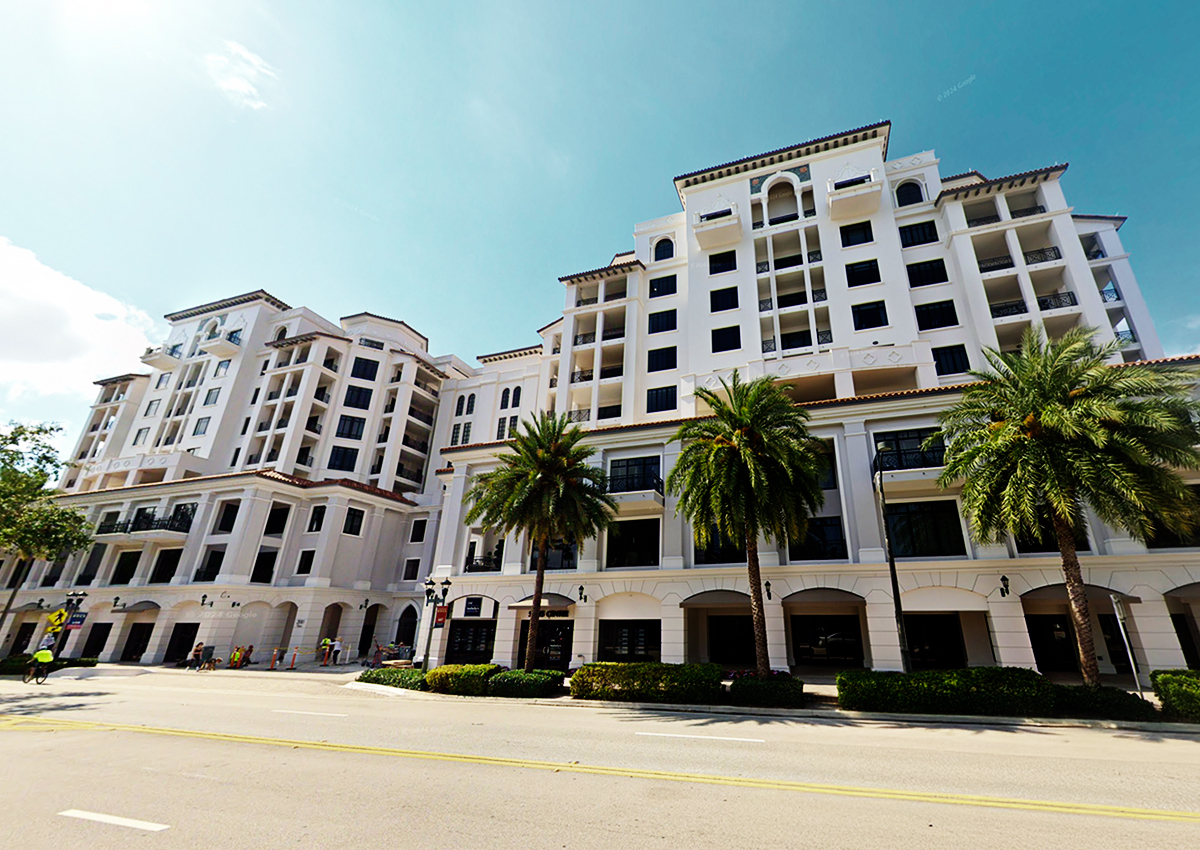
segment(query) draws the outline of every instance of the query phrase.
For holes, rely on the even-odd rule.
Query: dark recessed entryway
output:
[[[960,617],[958,613],[904,614],[905,628],[913,669],[923,670],[936,669],[954,669],[966,667],[967,662]]]
[[[180,662],[189,657],[191,650],[195,645],[200,625],[199,623],[186,623],[182,622],[175,624],[168,642],[167,648],[163,658],[163,663],[168,664]]]
[[[574,622],[572,620],[547,618],[543,615],[539,620],[538,628],[535,667],[541,669],[553,669],[565,671],[569,668],[572,656]],[[518,655],[516,661],[518,666],[523,666],[528,640],[529,620],[522,620]]]
[[[709,660],[731,669],[749,669],[754,667],[756,662],[753,623],[751,615],[722,614],[718,615],[710,614],[707,619]]]
[[[649,619],[645,620],[600,620],[599,625],[599,642],[597,656],[598,661],[619,662],[658,662],[661,657],[661,620]]]
[[[109,623],[96,623],[92,625],[82,651],[79,657],[86,658],[99,658],[103,652],[110,636],[113,624]]]
[[[483,664],[491,662],[496,631],[496,620],[453,620],[448,623],[447,647],[445,660],[446,664]]]
[[[857,614],[805,614],[790,616],[793,652],[796,665],[811,665],[845,667],[861,667],[864,659],[860,620]]]
[[[147,650],[155,623],[135,623],[130,626],[129,634],[120,658],[121,662],[139,662]]]

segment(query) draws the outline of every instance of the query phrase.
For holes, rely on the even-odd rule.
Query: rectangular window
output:
[[[137,446],[145,443],[149,432],[149,428],[141,428],[136,433],[132,445]]]
[[[937,242],[938,236],[935,221],[927,221],[899,227],[899,231],[901,243],[904,248],[925,244]]]
[[[377,377],[379,365],[379,361],[367,358],[355,357],[351,372],[351,377],[368,381],[374,381]]]
[[[472,423],[464,423],[462,433],[462,442],[464,445],[470,442]]]
[[[886,326],[888,322],[885,303],[881,301],[852,306],[853,319],[856,330],[862,330]]]
[[[330,457],[328,465],[330,469],[346,471],[354,471],[357,461],[358,449],[338,446],[335,446],[331,448]]]
[[[744,540],[734,541],[724,537],[714,528],[709,539],[709,546],[701,547],[697,541],[694,548],[694,563],[699,565],[710,564],[721,564],[744,563],[748,560]]]
[[[351,439],[361,439],[365,429],[366,418],[342,415],[339,419],[338,426],[336,430],[336,436],[340,438]]]
[[[406,559],[402,581],[415,581],[419,574],[420,562],[419,558]]]
[[[150,584],[169,584],[174,577],[183,553],[183,549],[162,549],[158,554],[148,582]]]
[[[361,534],[365,514],[363,510],[354,508],[348,508],[345,519],[343,529],[343,533],[350,535],[357,536]]]
[[[459,444],[461,425],[459,424],[453,425],[450,443],[451,446],[455,446]]]
[[[949,281],[948,275],[944,260],[940,258],[906,265],[910,287],[914,288]]]
[[[657,333],[677,330],[677,323],[676,310],[672,309],[649,314],[648,319],[648,333]]]
[[[110,585],[128,585],[134,576],[143,550],[139,549],[120,552],[109,582]]]
[[[820,561],[848,559],[848,551],[840,516],[832,517],[812,517],[808,519],[805,537],[799,540],[789,540],[788,551],[789,561]]]
[[[677,280],[675,274],[665,276],[649,280],[649,297],[652,298],[675,294],[677,290]]]
[[[149,402],[144,412],[144,416],[151,416],[157,413],[161,403],[159,399],[154,399]]]
[[[841,242],[842,246],[846,247],[873,242],[873,233],[871,223],[867,221],[857,223],[844,225],[840,227]]]
[[[422,543],[425,539],[427,528],[427,519],[414,520],[412,524],[410,535],[410,543]]]
[[[953,300],[948,300],[918,305],[914,307],[918,329],[922,331],[954,326],[959,324]]]
[[[202,566],[197,570],[193,578],[194,582],[210,582],[215,581],[219,574],[225,554],[225,549],[209,549]]]
[[[964,373],[968,371],[970,366],[966,349],[964,345],[959,344],[945,347],[933,347],[932,352],[937,374],[942,375]]]
[[[301,575],[311,574],[315,556],[315,550],[304,550],[300,552],[296,570],[296,574]]]
[[[206,406],[216,404],[220,393],[220,388],[214,388],[207,391],[203,404]]]
[[[649,389],[647,393],[647,413],[653,413],[677,409],[676,386],[672,386]]]
[[[966,555],[966,550],[956,503],[950,499],[926,502],[898,503],[889,502],[887,506],[887,529],[895,557],[932,557]]]
[[[738,291],[736,286],[710,291],[710,311],[713,313],[738,308]]]
[[[257,556],[251,572],[250,582],[266,584],[272,582],[275,564],[279,553],[277,549],[261,549]]]
[[[496,440],[502,440],[505,438],[505,434],[507,421],[506,417],[500,417],[498,421]]]
[[[514,437],[516,434],[518,425],[519,417],[517,416],[511,416],[509,419],[509,428],[508,428],[510,437]]]
[[[851,287],[870,284],[882,281],[877,259],[872,259],[864,261],[846,265],[847,284]]]
[[[798,331],[788,332],[781,333],[780,343],[783,350],[802,348],[807,348],[812,346],[812,336],[810,330],[806,329]]]
[[[169,383],[172,374],[168,372],[160,375],[157,380],[155,389],[160,389],[166,387]]]
[[[607,530],[607,546],[606,569],[614,569],[637,567],[658,566],[660,561],[660,520],[656,518],[646,519],[628,520],[610,523]]]
[[[935,441],[928,450],[923,448],[925,441],[936,432],[937,428],[925,428],[890,432],[879,432],[874,435],[873,445],[884,447],[878,451],[878,459],[880,467],[885,470],[931,468],[944,465],[944,445],[940,439]]]
[[[663,484],[660,477],[661,471],[661,463],[659,457],[640,457],[636,458],[615,459],[611,461],[608,482],[609,493],[649,490],[662,491]]]
[[[709,274],[713,275],[733,271],[737,269],[736,255],[736,251],[727,251],[709,255]]]
[[[230,466],[236,466],[240,455],[240,447],[237,448],[236,447],[231,460]]]
[[[259,397],[260,392],[260,388],[255,388],[252,393],[252,396],[250,401],[251,405],[256,404]]]
[[[269,511],[263,534],[270,536],[280,536],[284,533],[290,513],[290,506],[281,504],[273,504]]]
[[[196,422],[193,431],[193,436],[200,436],[205,434],[210,421],[210,417],[201,417]]]
[[[245,435],[249,428],[251,421],[248,417],[244,419],[243,425],[241,429],[241,435]]]
[[[648,351],[647,368],[647,372],[654,372],[675,369],[677,366],[677,350],[674,346],[656,349],[652,349]]]
[[[227,359],[218,362],[215,368],[213,377],[216,378],[223,377],[227,374],[232,361]]]
[[[344,406],[357,409],[369,409],[372,396],[372,389],[354,386],[347,387]]]
[[[711,333],[713,353],[734,350],[741,348],[740,337],[740,326],[732,326],[730,327],[713,329]]]
[[[307,528],[307,532],[311,533],[320,532],[323,526],[323,522],[326,511],[326,505],[314,505],[310,512],[309,522]]]

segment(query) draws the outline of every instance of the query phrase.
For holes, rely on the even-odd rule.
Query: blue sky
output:
[[[1122,235],[1168,351],[1196,351],[1200,338],[1196,252],[1200,94],[1194,70],[1198,4],[880,3],[325,3],[0,2],[0,418],[57,420],[78,428],[95,378],[137,367],[140,346],[162,334],[162,313],[259,287],[332,318],[364,310],[405,319],[430,337],[434,353],[478,354],[530,343],[563,302],[557,276],[596,266],[632,246],[632,225],[679,209],[671,178],[679,173],[888,118],[894,155],[935,148],[944,174],[975,168],[991,177],[1070,160],[1064,188],[1078,211],[1130,215]]]

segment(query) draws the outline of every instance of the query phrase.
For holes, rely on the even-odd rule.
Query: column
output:
[[[1165,600],[1162,594],[1147,586],[1136,586],[1131,594],[1142,601],[1135,603],[1126,603],[1129,637],[1145,684],[1150,671],[1158,669],[1175,669],[1186,668],[1187,664]]]
[[[493,662],[516,669],[523,669],[524,659],[518,658],[520,627],[521,621],[527,619],[527,611],[509,608],[504,602],[498,602],[496,633],[493,648]],[[513,596],[521,597],[522,593],[517,592]]]
[[[873,670],[902,670],[902,663],[894,607],[890,594],[878,589],[869,592],[866,597],[867,640],[869,644]]]
[[[215,498],[213,493],[205,493],[199,498],[195,515],[184,548],[176,574],[170,584],[189,584],[200,565],[200,560],[203,556],[206,533],[211,528],[214,518]]]
[[[785,621],[785,616],[782,604],[777,598],[772,601],[767,601],[764,597],[764,610],[766,622],[767,638],[770,667],[774,670],[789,670]]]
[[[686,638],[685,617],[686,611],[680,607],[680,599],[678,595],[670,592],[662,602],[661,609],[661,661],[665,663],[683,663],[686,658]]]
[[[472,468],[465,463],[460,467],[455,467],[453,478],[445,496],[440,533],[435,550],[434,570],[443,575],[453,574],[455,565],[461,564],[463,556],[461,539],[463,508],[463,500],[468,487]]]
[[[574,622],[572,660],[570,664],[572,667],[591,662],[596,660],[597,619],[596,603],[593,597],[593,588],[588,588],[587,593],[589,598],[587,602],[576,602],[574,609]]]
[[[884,563],[886,559],[881,532],[877,499],[872,482],[872,462],[876,452],[863,421],[845,421],[844,451],[838,451],[839,475],[839,486],[846,492],[845,499],[850,512],[846,519],[853,527],[847,529],[851,544],[857,548],[851,551],[856,563]]]
[[[690,527],[684,518],[676,513],[679,498],[669,495],[664,495],[664,508],[661,520],[662,538],[662,555],[661,564],[663,569],[684,569],[686,553],[685,535]],[[662,476],[664,482],[678,461],[683,446],[678,441],[665,444],[663,457]]]
[[[997,591],[987,598],[988,607],[987,618],[997,664],[1001,666],[1024,667],[1036,670],[1036,664],[1020,599],[1014,594],[1002,598]]]
[[[177,619],[176,615],[169,609],[160,609],[154,623],[154,628],[146,650],[143,654],[140,663],[147,664],[156,664],[161,663]]]
[[[311,661],[316,657],[310,653],[317,645],[327,601],[311,596],[303,600],[294,600],[297,604],[297,613],[289,641],[290,645],[284,666],[291,664],[291,654],[298,646],[302,651],[297,656],[297,664]],[[233,627],[237,621],[229,621],[226,640],[231,639]],[[308,650],[307,654],[303,650]]]
[[[241,499],[236,526],[222,563],[220,575],[216,579],[216,584],[248,584],[271,503],[269,494],[257,489],[247,489]]]

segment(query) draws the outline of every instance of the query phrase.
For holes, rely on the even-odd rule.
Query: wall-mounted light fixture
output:
[[[767,599],[772,600],[771,582],[768,580],[764,582],[764,586],[766,594]]]
[[[586,594],[584,585],[580,585],[578,589],[578,598],[580,602],[587,602],[588,598]]]
[[[1009,580],[1007,576],[1002,575],[1000,579],[1001,584],[1000,591],[1001,598],[1006,597],[1011,593]]]

